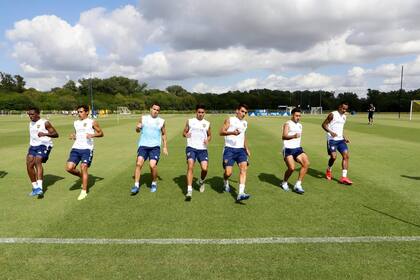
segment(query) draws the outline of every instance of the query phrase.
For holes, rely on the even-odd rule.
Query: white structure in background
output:
[[[413,111],[414,112],[420,112],[420,100],[412,100],[410,106],[410,114],[409,119],[412,120]]]

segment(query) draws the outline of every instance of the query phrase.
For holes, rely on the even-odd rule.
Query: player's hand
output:
[[[163,153],[166,157],[168,154],[168,150],[165,146],[163,149]]]
[[[296,133],[295,136],[295,138],[300,138],[301,136],[301,134],[300,133]]]
[[[346,137],[344,137],[344,139],[346,143],[350,143],[350,139]]]
[[[38,138],[39,137],[47,136],[48,134],[43,132],[39,132],[38,134]]]
[[[191,137],[191,133],[189,131],[186,135],[186,138],[190,138]]]
[[[207,138],[202,142],[206,145],[210,144],[209,143],[209,142]]]
[[[94,138],[94,134],[86,134],[86,138],[89,139]]]
[[[236,136],[240,134],[241,133],[239,129],[237,129],[231,133],[234,133],[232,134]]]
[[[74,133],[71,133],[69,136],[70,141],[71,140],[75,140],[76,138]]]
[[[142,130],[142,123],[138,123],[136,126],[136,128],[140,130],[141,128]]]
[[[332,137],[336,137],[338,135],[336,133],[332,132],[330,132],[330,134]]]

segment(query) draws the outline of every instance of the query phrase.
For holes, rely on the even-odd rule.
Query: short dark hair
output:
[[[244,109],[248,110],[248,106],[246,104],[242,103],[240,103],[237,107],[236,109],[239,110],[242,108],[246,108]]]
[[[79,106],[78,104],[77,109],[83,108],[85,112],[89,112],[89,106],[84,104],[80,105]]]
[[[292,115],[297,112],[301,113],[302,112],[300,108],[296,107],[292,109],[291,114]]]
[[[205,108],[206,110],[205,105],[201,104],[197,104],[195,110],[196,108],[196,112],[198,109],[202,109],[205,110]]]
[[[151,105],[150,108],[151,108],[155,105],[160,107],[158,108],[162,107],[160,105],[157,101],[154,101]]]
[[[37,107],[33,107],[35,106],[28,108],[28,113],[30,111],[34,111],[36,114],[40,114],[40,109]]]
[[[349,103],[345,101],[341,101],[339,104],[339,107],[343,106],[341,105],[345,105],[349,106]]]

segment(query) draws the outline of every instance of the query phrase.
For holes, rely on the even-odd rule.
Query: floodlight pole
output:
[[[90,77],[89,82],[89,90],[91,102],[91,112],[93,118],[95,113],[94,108],[93,96],[92,83],[92,77]]]
[[[402,65],[401,72],[401,77],[400,86],[399,97],[398,102],[399,112],[398,116],[400,119],[401,109],[401,97],[402,93],[403,81],[403,67]]]

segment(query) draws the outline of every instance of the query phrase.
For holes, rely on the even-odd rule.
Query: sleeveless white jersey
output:
[[[245,134],[247,127],[247,121],[243,120],[239,120],[236,116],[234,117],[230,117],[229,119],[230,125],[227,131],[232,132],[238,129],[240,132],[240,134],[236,136],[235,135],[231,135],[225,136],[225,145],[226,147],[237,148],[243,148],[246,146],[244,145],[245,139]]]
[[[204,144],[204,142],[207,138],[207,133],[209,129],[210,125],[210,123],[206,120],[199,120],[196,118],[188,119],[189,133],[191,133],[191,137],[187,138],[187,146],[196,149],[200,150],[204,150],[207,149],[207,145]]]
[[[74,123],[74,127],[76,134],[76,139],[72,147],[72,148],[77,149],[88,149],[93,150],[94,146],[94,143],[93,138],[88,139],[86,136],[88,134],[94,134],[95,132],[93,128],[93,120],[88,118],[87,119],[81,120],[76,120]]]
[[[338,111],[333,111],[332,114],[333,114],[333,118],[329,124],[328,125],[329,130],[330,130],[337,134],[337,136],[336,137],[332,137],[329,132],[328,134],[327,132],[327,139],[330,140],[342,140],[344,139],[343,135],[344,125],[346,121],[346,115],[344,114],[341,115]]]
[[[295,123],[294,121],[290,120],[285,123],[287,123],[289,128],[287,136],[291,136],[296,134],[297,133],[302,134],[302,125],[299,123]],[[283,140],[283,144],[284,148],[293,149],[301,147],[301,137],[297,138],[295,138],[288,140]]]
[[[53,145],[51,138],[47,136],[39,137],[38,134],[40,132],[48,133],[48,131],[45,126],[45,123],[48,121],[44,119],[39,119],[38,121],[34,122],[31,121],[29,124],[30,141],[30,145],[33,146],[37,146],[44,145],[48,147]]]

